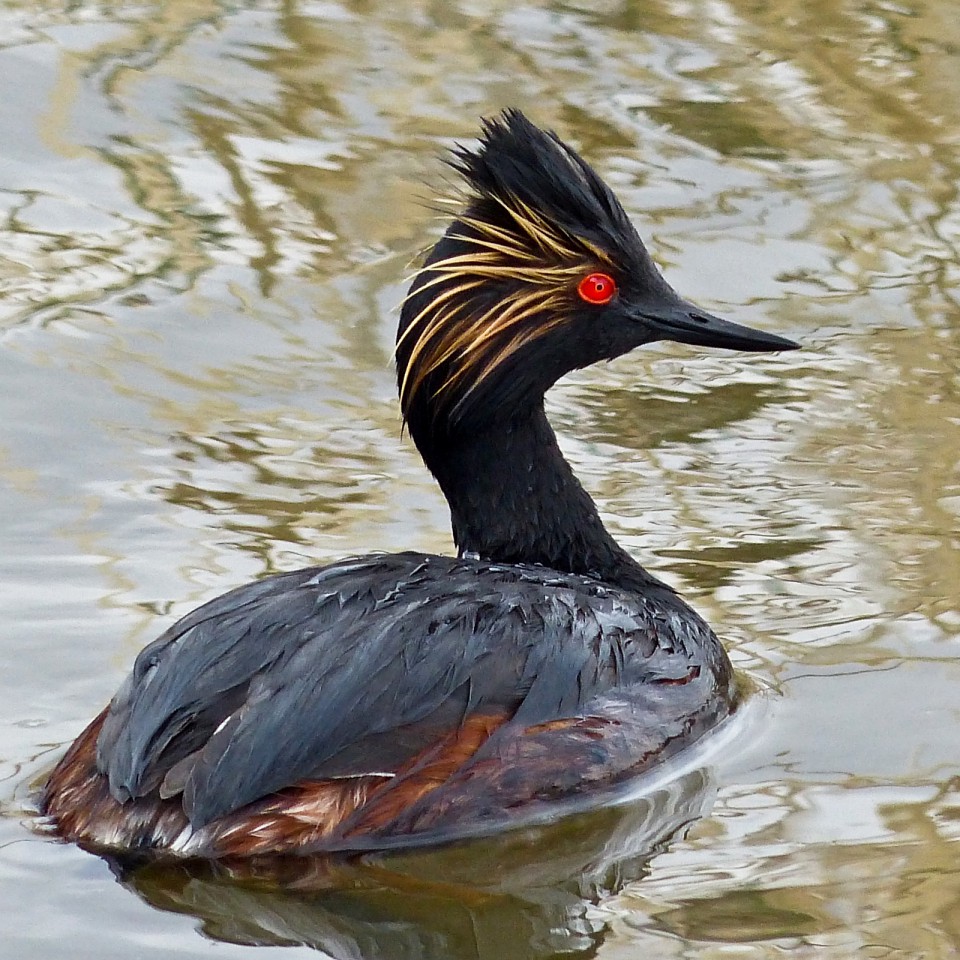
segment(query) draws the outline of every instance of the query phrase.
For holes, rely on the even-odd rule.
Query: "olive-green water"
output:
[[[52,4],[9,0],[0,7],[0,955],[6,959],[327,956],[339,958],[944,958],[960,956],[960,261],[960,21],[955,0],[659,0],[642,2],[166,2]],[[800,352],[756,357],[661,345],[567,379],[551,394],[550,411],[566,450],[616,535],[644,562],[682,590],[723,635],[750,692],[743,713],[702,751],[624,806],[468,847],[334,867],[312,893],[229,879],[209,871],[147,869],[118,880],[102,860],[37,834],[34,787],[68,742],[112,694],[140,647],[193,605],[261,574],[370,550],[450,550],[445,506],[399,426],[389,354],[407,265],[440,229],[424,202],[444,186],[438,154],[477,133],[479,116],[516,104],[578,146],[615,187],[674,286],[712,311],[801,340]]]

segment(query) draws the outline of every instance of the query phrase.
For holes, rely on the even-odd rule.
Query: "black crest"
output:
[[[536,244],[540,231],[546,229],[557,234],[575,247],[579,241],[594,253],[603,251],[614,259],[632,259],[640,239],[616,196],[585,160],[554,133],[537,127],[520,110],[510,109],[497,118],[484,120],[479,149],[458,148],[449,163],[466,181],[473,199],[480,201],[493,220],[503,219],[494,208],[501,205],[511,212],[533,214],[531,241]]]
[[[517,110],[510,110],[485,122],[478,147],[459,147],[448,162],[463,179],[464,187],[455,201],[460,211],[416,275],[401,313],[397,349],[398,375],[403,413],[416,436],[417,420],[428,420],[431,430],[469,420],[478,410],[505,409],[541,394],[564,372],[602,357],[574,352],[572,338],[550,334],[569,330],[585,305],[577,295],[577,283],[594,270],[626,278],[656,271],[618,199],[586,162],[553,133],[539,129]]]

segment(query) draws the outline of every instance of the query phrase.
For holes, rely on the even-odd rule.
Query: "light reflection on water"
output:
[[[207,917],[207,934],[246,944],[238,916],[274,918],[274,943],[307,942],[334,954],[376,956],[415,943],[439,956],[551,955],[764,956],[953,956],[960,948],[957,842],[960,435],[957,344],[960,224],[957,102],[960,31],[951,0],[677,4],[411,4],[398,10],[361,1],[249,7],[178,2],[121,6],[8,4],[0,14],[0,82],[6,92],[0,170],[0,568],[3,639],[0,855],[4,939],[22,957],[78,956],[209,956],[190,916]],[[514,103],[579,144],[615,186],[676,287],[720,313],[801,339],[807,350],[774,358],[708,355],[660,347],[569,378],[549,400],[564,446],[619,538],[686,593],[728,641],[763,716],[708,761],[700,788],[678,777],[672,814],[648,828],[586,819],[520,854],[495,845],[396,866],[408,880],[343,867],[333,892],[307,902],[210,877],[149,874],[130,883],[159,912],[113,883],[102,862],[29,832],[30,782],[112,693],[136,651],[176,615],[252,576],[373,549],[449,550],[446,511],[398,425],[389,356],[407,264],[438,228],[422,201],[443,187],[437,151],[475,133],[477,116]],[[625,855],[634,869],[586,889],[565,844],[606,836],[609,863]],[[516,862],[522,880],[491,893],[476,876]],[[457,887],[428,886],[470,866],[474,879]],[[572,883],[545,877],[559,861]]]

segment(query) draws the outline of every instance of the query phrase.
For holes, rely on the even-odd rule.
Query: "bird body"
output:
[[[228,593],[190,613],[143,650],[113,701],[76,740],[46,785],[42,806],[63,836],[96,847],[212,857],[372,848],[448,837],[509,823],[544,804],[592,793],[642,771],[690,743],[729,713],[733,703],[730,663],[717,637],[674,591],[647,572],[614,541],[560,451],[543,409],[543,394],[563,373],[659,338],[759,350],[791,348],[791,342],[714,318],[680,299],[660,276],[615,197],[578,154],[513,110],[486,125],[480,148],[460,151],[453,162],[468,186],[463,208],[418,272],[401,313],[397,355],[401,407],[412,437],[450,504],[457,558],[411,553],[366,556],[266,578]]]

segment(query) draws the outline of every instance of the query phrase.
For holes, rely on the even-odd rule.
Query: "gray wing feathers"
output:
[[[657,669],[652,614],[593,582],[536,568],[504,567],[416,554],[367,558],[271,578],[223,596],[182,620],[142,652],[130,677],[115,697],[98,743],[98,762],[119,800],[161,788],[165,796],[183,789],[183,805],[195,826],[213,820],[258,798],[303,779],[359,774],[398,765],[436,736],[455,726],[468,712],[503,709],[525,725],[576,714],[597,689],[631,680],[624,673]]]

